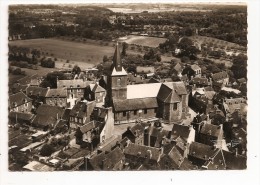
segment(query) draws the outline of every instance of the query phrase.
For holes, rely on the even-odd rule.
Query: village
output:
[[[89,8],[89,17],[93,15],[107,17],[113,29],[95,28],[101,31],[88,37],[89,30],[85,30],[80,36],[75,36],[79,31],[78,27],[95,26],[95,18],[89,19],[87,24],[77,17],[76,21],[70,16],[81,15],[84,8],[78,10],[64,7],[62,12],[51,8],[16,10],[11,10],[13,18],[18,14],[34,14],[40,22],[23,25],[25,33],[19,33],[11,27],[9,37],[9,82],[8,119],[9,150],[8,157],[10,171],[78,171],[177,170],[241,170],[247,168],[247,57],[242,35],[237,44],[235,38],[229,41],[225,38],[213,38],[211,30],[217,29],[215,24],[207,29],[181,27],[168,17],[172,14],[142,12],[134,14],[125,14],[112,13],[102,8],[98,13]],[[36,27],[60,30],[58,35],[39,36]],[[64,26],[68,32],[72,28],[71,35],[63,34],[59,35]],[[50,19],[49,15],[59,15],[61,20]],[[140,28],[139,20],[150,22]],[[105,26],[105,20],[100,25]],[[19,24],[14,21],[11,25]],[[37,47],[41,42],[46,43]],[[69,47],[76,47],[73,51]],[[242,29],[241,34],[246,31]]]

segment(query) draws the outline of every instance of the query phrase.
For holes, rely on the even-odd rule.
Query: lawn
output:
[[[160,43],[164,43],[166,40],[166,38],[149,37],[145,36],[127,35],[129,36],[120,39],[118,40],[125,42],[129,44],[134,44],[143,46],[154,47],[158,47]]]

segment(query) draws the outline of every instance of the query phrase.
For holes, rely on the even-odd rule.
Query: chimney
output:
[[[148,156],[150,160],[152,158],[152,154],[151,150],[147,150]]]
[[[238,152],[238,148],[235,148],[235,155],[237,158]]]
[[[163,146],[159,149],[160,151],[160,155],[163,155],[164,153],[164,147]]]

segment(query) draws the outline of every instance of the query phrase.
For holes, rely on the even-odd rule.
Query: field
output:
[[[232,49],[245,49],[244,47],[234,43],[229,42],[215,38],[203,36],[198,36],[198,35],[196,36],[191,36],[190,38],[194,41],[200,45],[203,44],[210,44],[210,42],[213,46],[217,46],[218,48],[227,49],[227,48]]]
[[[120,38],[118,39],[125,42],[129,44],[133,44],[137,45],[153,47],[158,47],[160,43],[164,43],[166,40],[166,38],[149,37],[145,36],[143,36],[129,35],[125,37],[120,39]]]
[[[75,42],[61,40],[55,39],[32,39],[28,40],[22,40],[12,41],[8,43],[11,45],[21,46],[25,47],[38,49],[45,53],[45,55],[65,60],[69,60],[73,62],[83,62],[89,64],[89,66],[98,64],[98,63],[102,62],[103,58],[104,55],[111,56],[113,55],[114,49],[113,47],[109,46],[102,46],[91,44],[87,44]]]

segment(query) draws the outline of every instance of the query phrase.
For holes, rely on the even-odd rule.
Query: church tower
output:
[[[107,102],[110,107],[113,99],[126,99],[127,97],[127,74],[125,70],[122,65],[122,61],[121,60],[119,47],[118,43],[117,43],[113,59],[113,62],[111,68],[111,72],[109,76],[108,77],[108,81],[107,86],[108,84],[107,91]]]

